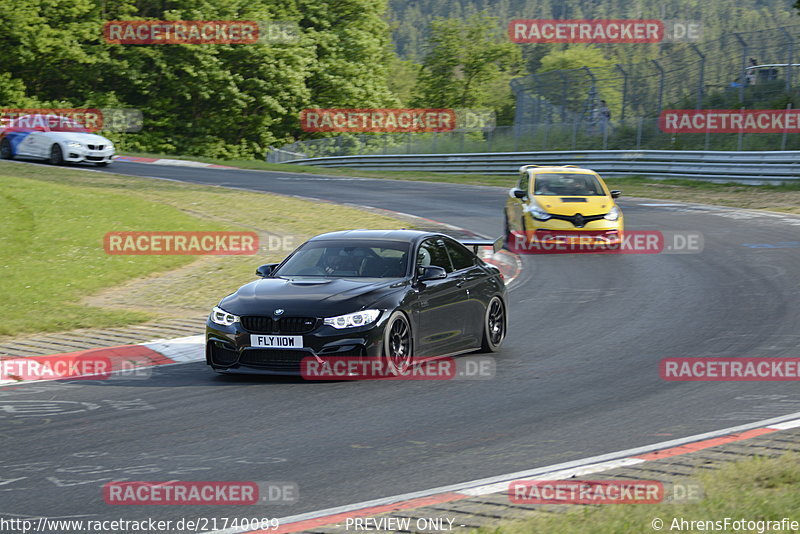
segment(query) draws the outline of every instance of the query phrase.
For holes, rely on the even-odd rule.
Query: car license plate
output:
[[[251,347],[272,348],[303,348],[303,336],[297,336],[265,335],[251,335]]]

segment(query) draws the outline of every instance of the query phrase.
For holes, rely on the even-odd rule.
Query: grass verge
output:
[[[0,327],[0,336],[88,327],[99,328],[127,325],[157,318],[207,311],[217,300],[253,278],[256,265],[278,260],[311,236],[322,232],[353,228],[400,228],[409,223],[349,207],[306,201],[288,197],[207,186],[38,165],[0,162],[0,222],[5,230],[0,235],[0,297],[10,310]],[[257,256],[112,256],[104,253],[103,237],[107,232],[127,230],[154,231],[249,230],[260,233],[262,248]],[[287,242],[271,243],[268,236],[285,236]]]
[[[624,504],[580,507],[560,514],[546,513],[528,520],[505,524],[493,529],[484,528],[476,530],[477,534],[530,534],[537,533],[604,534],[638,534],[644,532],[658,532],[653,526],[656,517],[663,522],[660,530],[666,532],[696,532],[712,530],[723,532],[735,532],[732,528],[708,528],[705,521],[721,521],[725,518],[759,521],[768,520],[779,521],[783,518],[798,520],[796,513],[800,508],[800,463],[796,456],[788,454],[778,458],[753,458],[725,465],[718,471],[705,471],[692,479],[702,483],[703,495],[701,501],[684,504],[667,503],[659,504]],[[704,522],[701,526],[685,524],[681,527],[680,520]],[[736,531],[759,532],[745,528]],[[776,529],[762,530],[771,533]]]
[[[630,196],[679,201],[713,204],[750,209],[759,209],[800,214],[800,184],[751,186],[735,184],[720,184],[680,179],[654,180],[636,176],[630,177],[605,179],[610,188],[623,190],[624,196]],[[518,179],[513,175],[491,175],[428,173],[416,171],[367,171],[343,167],[327,168],[286,164],[276,164],[255,160],[217,160],[209,158],[169,156],[153,154],[130,153],[134,156],[192,160],[249,169],[279,172],[388,179],[494,186],[511,188]]]

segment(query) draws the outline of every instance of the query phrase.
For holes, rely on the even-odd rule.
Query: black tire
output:
[[[59,144],[53,144],[50,150],[50,154],[49,163],[53,165],[64,165],[63,152]]]
[[[483,334],[481,348],[481,352],[497,352],[506,336],[507,328],[507,316],[505,304],[500,297],[495,296],[489,302],[487,306],[483,323]]]
[[[10,141],[4,137],[0,143],[0,159],[13,159],[13,153]]]
[[[413,337],[410,323],[404,313],[396,310],[387,321],[384,333],[384,356],[388,373],[392,375],[398,375],[406,372],[413,363]]]
[[[110,162],[96,162],[96,166],[100,167],[104,167],[108,166]]]

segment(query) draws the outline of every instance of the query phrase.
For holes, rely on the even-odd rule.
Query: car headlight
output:
[[[73,148],[83,148],[83,144],[79,142],[73,141],[68,141],[67,144],[68,147]]]
[[[533,200],[527,208],[528,213],[533,217],[539,220],[547,220],[551,218],[551,215],[545,211]]]
[[[114,145],[112,143],[108,143],[106,146],[107,149],[112,150],[114,149]]]
[[[231,314],[220,308],[215,306],[210,314],[209,319],[213,322],[217,324],[225,326],[229,326],[241,319],[238,316]]]
[[[604,219],[611,221],[616,221],[618,220],[620,215],[620,211],[618,207],[614,206],[604,217]]]
[[[358,312],[332,317],[324,319],[324,324],[340,329],[363,326],[374,322],[380,314],[380,310],[364,310]]]

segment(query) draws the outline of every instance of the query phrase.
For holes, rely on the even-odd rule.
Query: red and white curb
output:
[[[191,167],[212,168],[235,169],[239,168],[229,166],[212,164],[189,160],[170,159],[160,158],[152,158],[129,156],[115,156],[114,161],[128,162],[150,164],[169,166],[182,166]]]
[[[0,359],[0,386],[16,384],[87,378],[94,376],[110,377],[116,374],[128,372],[134,369],[201,361],[205,359],[203,335],[153,341],[145,343],[90,349],[80,351],[39,356],[13,357]],[[33,370],[38,378],[34,380],[26,379],[16,376],[14,370],[21,368]],[[83,371],[99,362],[111,368],[101,373],[87,373]]]
[[[496,253],[486,250],[481,252],[480,256],[483,261],[498,268],[503,276],[506,286],[511,287],[512,283],[518,278],[522,270],[522,262],[519,255],[503,249]]]
[[[212,531],[205,534],[232,534],[253,533],[276,534],[297,532],[336,524],[349,518],[370,516],[390,512],[411,509],[449,502],[495,493],[507,492],[511,481],[542,480],[560,480],[597,473],[617,468],[640,464],[649,461],[689,453],[727,443],[744,440],[782,430],[800,427],[800,411],[788,415],[702,434],[549,466],[415,492],[280,518],[280,527],[275,530],[232,529]]]

